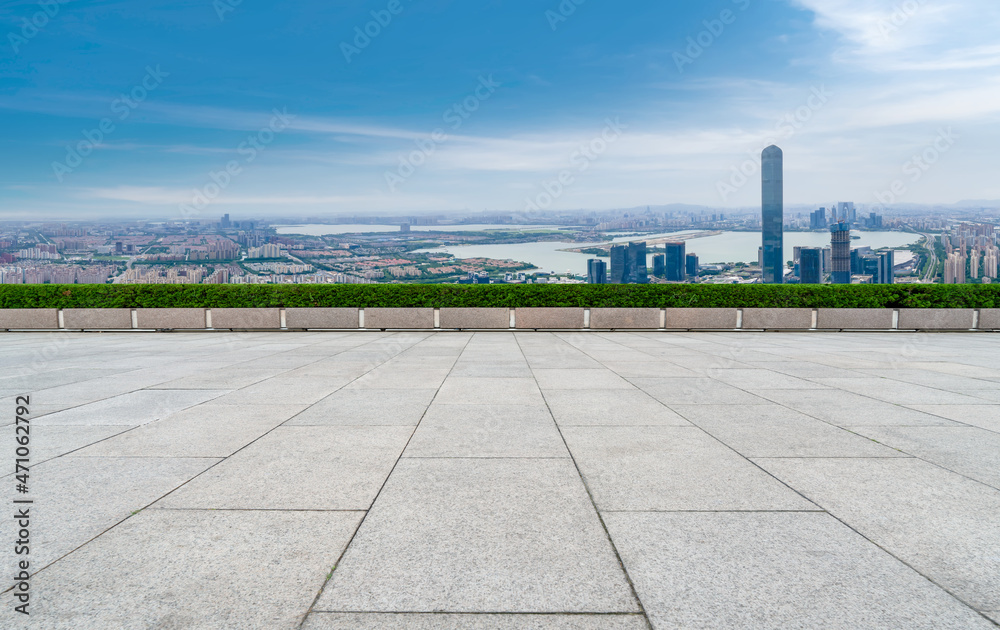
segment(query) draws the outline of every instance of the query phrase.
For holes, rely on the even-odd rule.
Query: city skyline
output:
[[[9,5],[0,16],[6,37],[0,105],[9,124],[0,171],[1,218],[180,217],[182,206],[195,207],[201,219],[232,211],[247,216],[449,212],[487,209],[506,212],[637,207],[677,202],[721,209],[754,207],[759,150],[775,141],[796,156],[785,197],[788,205],[822,205],[821,199],[852,198],[860,205],[929,205],[1000,199],[1000,188],[989,168],[1000,111],[1000,55],[993,44],[1000,8],[984,1],[920,3],[909,11],[890,1],[745,0],[676,4],[637,2],[626,12],[596,3],[552,3],[526,7],[400,2],[395,13],[384,3],[301,4],[278,9],[235,2],[140,2],[60,3],[41,29],[23,29],[41,6],[25,2]]]

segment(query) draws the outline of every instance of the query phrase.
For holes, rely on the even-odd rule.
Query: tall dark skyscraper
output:
[[[666,257],[662,254],[658,254],[653,256],[653,275],[656,277],[663,277],[665,274],[665,261]]]
[[[698,276],[699,270],[699,260],[697,254],[691,253],[686,255],[686,272],[688,276],[694,277]]]
[[[614,284],[625,284],[628,282],[627,273],[627,259],[625,246],[612,246],[610,250],[610,277],[607,283]]]
[[[674,243],[665,243],[666,254],[665,276],[667,281],[676,282],[682,282],[685,280],[686,246],[686,242],[678,242]]]
[[[645,242],[632,242],[628,244],[626,257],[628,265],[627,274],[627,283],[646,284],[649,282],[648,276],[647,259],[647,248]]]
[[[850,225],[844,222],[839,222],[831,226],[832,268],[831,281],[835,284],[851,284],[851,259],[850,236]]]
[[[888,251],[878,252],[880,276],[880,283],[885,284],[894,284],[894,250],[886,250]]]
[[[595,259],[588,259],[588,283],[593,284],[607,284],[607,265],[603,260]]]
[[[611,274],[608,282],[612,284],[629,284],[633,283],[642,284],[648,284],[647,251],[645,242],[632,242],[625,246],[612,246],[610,251],[611,261]]]
[[[763,279],[764,283],[773,284],[783,283],[785,263],[783,253],[783,152],[777,147],[773,145],[763,150],[762,157],[762,213]]]
[[[802,248],[800,254],[800,284],[822,284],[822,264],[823,250],[820,248]]]

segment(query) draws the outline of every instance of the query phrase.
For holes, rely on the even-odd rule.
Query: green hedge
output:
[[[487,286],[429,285],[0,285],[0,308],[67,308],[266,307],[556,307],[718,307],[741,308],[761,307],[848,308],[1000,308],[1000,289],[999,285],[642,285],[497,285]]]

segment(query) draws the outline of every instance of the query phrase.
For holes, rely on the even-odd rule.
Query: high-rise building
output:
[[[627,251],[628,272],[627,273],[628,283],[645,284],[649,282],[648,276],[647,257],[647,247],[645,242],[632,242],[628,244]]]
[[[666,243],[665,246],[666,251],[665,274],[667,280],[673,282],[682,282],[685,280],[686,248],[686,244],[683,242]]]
[[[810,218],[810,229],[815,230],[826,229],[829,224],[826,214],[826,208],[823,207],[811,213]]]
[[[839,202],[837,205],[837,209],[838,221],[842,221],[849,224],[853,224],[857,222],[857,217],[855,205],[853,202]]]
[[[645,242],[633,242],[625,246],[612,246],[610,251],[611,259],[611,273],[608,282],[614,284],[628,284],[632,283],[643,284],[648,283],[647,253]]]
[[[662,278],[665,274],[665,262],[666,258],[664,254],[658,254],[653,256],[653,276]]]
[[[983,264],[984,272],[983,274],[984,278],[996,279],[998,276],[998,266],[1000,266],[1000,250],[996,247],[991,247],[985,252]]]
[[[783,252],[783,153],[777,146],[771,145],[762,152],[762,233],[763,261],[762,266],[763,282],[770,284],[783,284],[785,262]]]
[[[610,277],[608,282],[612,284],[625,284],[628,282],[626,248],[625,246],[612,246],[610,250]]]
[[[887,250],[878,253],[879,265],[879,278],[878,283],[883,284],[894,284],[895,280],[894,263],[894,250]]]
[[[964,284],[966,281],[966,257],[959,252],[953,252],[948,254],[947,258],[944,265],[944,284]]]
[[[820,248],[802,248],[800,252],[800,284],[822,284],[822,266],[823,250]]]
[[[596,259],[588,259],[588,283],[593,284],[607,284],[607,263],[602,260]]]
[[[225,229],[231,227],[230,216],[229,214],[224,214],[221,219],[220,223],[220,227]]]
[[[831,227],[832,268],[831,281],[835,284],[851,284],[851,278],[850,226],[845,222],[839,222]]]
[[[688,276],[693,277],[697,277],[699,272],[699,259],[697,255],[692,253],[686,255],[686,272]]]

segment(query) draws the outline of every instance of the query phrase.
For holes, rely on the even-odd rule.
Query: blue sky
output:
[[[7,2],[0,12],[0,109],[4,126],[0,164],[0,216],[7,218],[135,216],[299,215],[442,212],[458,210],[595,209],[678,203],[744,208],[759,204],[759,176],[750,157],[775,140],[785,151],[786,202],[823,205],[833,201],[927,203],[1000,198],[995,158],[1000,136],[1000,5],[993,0],[711,0],[706,1],[506,0],[243,1],[237,0],[47,0]]]

